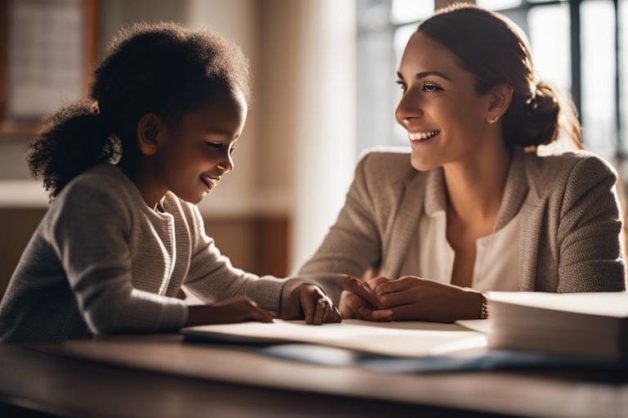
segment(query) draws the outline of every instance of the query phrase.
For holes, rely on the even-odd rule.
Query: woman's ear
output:
[[[137,140],[141,153],[147,156],[155,154],[163,141],[163,133],[166,128],[164,124],[158,116],[152,113],[147,113],[142,116],[138,123],[137,130]]]
[[[489,106],[486,118],[487,123],[492,124],[498,121],[501,116],[506,112],[511,102],[513,93],[513,89],[510,85],[504,84],[498,84],[489,92],[490,98]]]

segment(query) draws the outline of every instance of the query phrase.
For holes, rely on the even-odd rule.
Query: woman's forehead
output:
[[[439,43],[433,40],[419,31],[413,34],[407,44],[402,57],[399,67],[399,71],[404,77],[411,76],[421,73],[435,72],[447,75],[453,80],[460,74],[466,72],[459,62],[455,54]]]

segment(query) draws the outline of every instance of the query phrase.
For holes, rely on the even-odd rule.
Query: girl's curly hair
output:
[[[124,155],[125,160],[132,160],[140,155],[136,141],[136,128],[141,117],[147,113],[154,113],[175,128],[183,113],[209,103],[216,94],[239,89],[249,98],[249,77],[248,62],[238,46],[211,32],[190,30],[174,23],[146,24],[141,23],[123,29],[110,45],[107,55],[96,70],[90,93],[90,100],[65,107],[49,118],[47,130],[30,145],[27,159],[32,175],[43,178],[44,186],[52,199],[75,177],[87,169],[99,163],[115,163]]]

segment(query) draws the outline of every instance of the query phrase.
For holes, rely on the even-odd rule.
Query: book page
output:
[[[628,292],[603,292],[581,293],[565,293],[559,294],[555,293],[533,292],[488,292],[489,308],[490,310],[490,301],[500,302],[560,311],[612,317],[624,318],[628,317]]]
[[[394,322],[382,323],[354,320],[345,320],[341,323],[316,326],[306,324],[302,321],[290,321],[276,320],[271,324],[252,322],[236,324],[210,325],[184,328],[181,332],[185,335],[209,340],[239,342],[266,342],[270,343],[293,342],[316,344],[359,351],[373,354],[393,356],[420,356],[445,354],[462,350],[486,347],[486,336],[481,333],[470,330],[454,324],[444,324],[421,322]]]

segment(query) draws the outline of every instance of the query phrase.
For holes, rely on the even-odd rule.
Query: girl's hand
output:
[[[373,317],[377,320],[387,319],[392,320],[413,320],[450,323],[462,319],[476,319],[480,318],[483,297],[481,293],[473,290],[452,285],[440,283],[412,276],[406,276],[397,280],[387,281],[381,281],[374,283],[374,291],[377,297],[381,308],[372,312]]]
[[[271,322],[276,318],[276,314],[262,309],[251,299],[247,297],[239,297],[208,305],[198,305],[190,306],[188,320],[185,326],[190,326],[207,324],[234,323],[250,321]]]
[[[344,276],[342,286],[344,290],[341,294],[339,306],[340,313],[343,319],[347,319],[354,318],[363,320],[378,321],[391,320],[382,316],[375,317],[372,313],[378,311],[380,304],[375,293],[373,291],[375,285],[390,280],[382,276],[372,279],[367,279],[363,281],[350,276]]]
[[[312,284],[305,283],[298,286],[283,300],[282,307],[281,318],[286,320],[299,319],[305,319],[306,324],[320,325],[324,323],[334,323],[341,322],[340,313],[331,300],[319,287]]]

